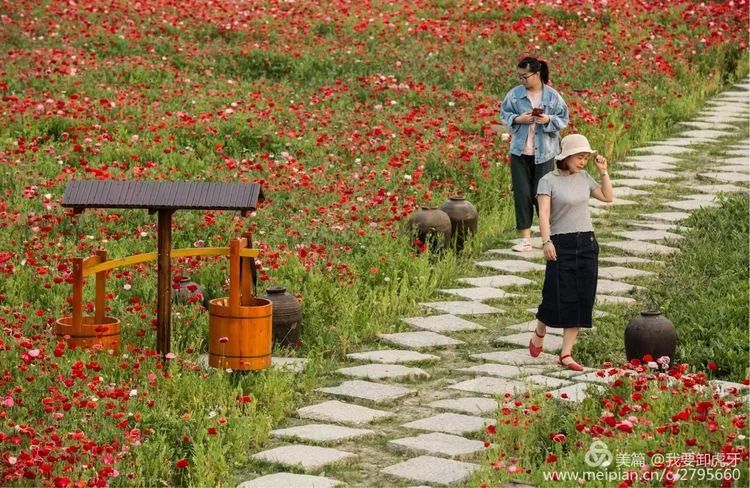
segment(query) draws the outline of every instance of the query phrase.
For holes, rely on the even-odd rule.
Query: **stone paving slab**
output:
[[[693,199],[693,200],[676,201],[672,202],[666,202],[664,205],[681,210],[693,211],[702,208],[710,208],[720,206],[717,203]]]
[[[449,294],[472,300],[479,301],[494,299],[501,299],[510,296],[514,296],[514,295],[497,288],[491,287],[474,287],[470,288],[444,289],[439,289],[438,292]]]
[[[420,303],[421,306],[441,311],[448,314],[459,315],[472,315],[487,314],[504,313],[504,310],[494,307],[473,300],[471,301],[450,301],[430,302]]]
[[[495,420],[493,419],[454,413],[440,413],[440,414],[410,422],[402,425],[405,428],[435,432],[440,432],[452,434],[464,434],[476,432],[484,430],[487,425],[495,425]]]
[[[464,413],[472,415],[477,415],[494,414],[498,410],[499,402],[492,398],[482,397],[459,397],[457,398],[440,400],[429,403],[429,406],[436,409],[445,410],[450,410]]]
[[[274,473],[240,483],[236,488],[329,488],[342,485],[339,481],[327,477],[297,474],[291,473]]]
[[[736,126],[730,124],[722,123],[713,123],[697,121],[683,121],[678,123],[680,124],[696,128],[697,129],[710,129],[733,130],[737,130]]]
[[[726,155],[737,156],[746,157],[750,156],[750,150],[749,152],[747,148],[743,149],[730,149],[726,151],[725,152]]]
[[[375,380],[382,380],[386,379],[397,380],[406,378],[411,379],[426,379],[430,377],[428,373],[420,368],[410,367],[399,365],[378,363],[342,368],[335,370],[340,374],[351,377]]]
[[[747,169],[750,162],[747,155],[744,154],[740,157],[732,157],[726,158],[719,163],[721,163],[721,167],[735,165],[742,166]]]
[[[495,337],[492,342],[494,343],[502,343],[511,344],[528,347],[529,342],[534,332],[523,332],[521,333]],[[560,350],[562,347],[562,337],[556,335],[552,335],[545,338],[543,345],[543,350],[555,352]]]
[[[520,349],[488,352],[484,353],[471,354],[470,358],[476,360],[488,361],[514,365],[538,365],[542,366],[550,364],[556,364],[557,361],[556,356],[542,352],[539,357],[533,358],[529,355],[528,348],[522,348]]]
[[[513,394],[522,393],[525,389],[524,385],[515,381],[494,377],[483,376],[451,385],[447,388],[461,391],[491,395],[503,395],[507,393]]]
[[[381,339],[399,346],[410,348],[425,348],[455,346],[464,343],[459,340],[429,331],[421,331],[419,332],[411,332],[388,334],[377,334]]]
[[[484,364],[475,365],[470,367],[457,369],[458,371],[472,374],[490,376],[512,379],[516,379],[522,376],[535,372],[539,372],[542,370],[538,367],[530,367],[526,366],[523,368],[514,365],[495,363],[482,363]]]
[[[606,279],[597,279],[597,293],[608,294],[619,294],[621,293],[626,294],[632,292],[636,287],[633,285],[617,281],[614,281]]]
[[[684,236],[666,231],[662,230],[641,230],[637,231],[628,231],[616,232],[613,234],[627,239],[645,241],[653,240],[676,239],[683,239]]]
[[[332,395],[369,401],[375,403],[387,403],[406,396],[417,394],[416,390],[410,389],[397,385],[386,384],[357,380],[346,381],[335,387],[322,387],[315,390]]]
[[[613,295],[596,294],[595,299],[595,303],[600,304],[632,304],[637,303],[635,299],[628,297],[624,297]]]
[[[721,138],[727,136],[727,133],[724,131],[713,130],[707,129],[698,129],[694,130],[690,130],[684,131],[678,135],[689,138],[693,137],[704,138]]]
[[[475,286],[484,287],[484,286],[491,287],[496,287],[500,288],[510,286],[525,286],[534,284],[535,282],[529,279],[513,275],[495,275],[493,276],[487,276],[471,278],[459,278],[457,281]]]
[[[421,317],[413,317],[401,319],[404,322],[417,328],[439,333],[454,332],[476,330],[481,330],[485,328],[480,325],[451,314],[440,315]]]
[[[691,200],[698,200],[712,202],[718,200],[718,195],[710,193],[700,193],[696,194],[683,195],[683,198]]]
[[[678,163],[682,161],[680,158],[664,154],[637,154],[637,155],[628,157],[626,161],[636,161],[657,163],[666,164],[673,164]],[[634,149],[639,151],[646,148],[646,145],[642,148],[638,148]]]
[[[689,217],[689,214],[685,212],[658,212],[654,213],[643,214],[640,216],[649,219],[653,219],[666,221],[671,222],[678,222],[685,219]]]
[[[431,432],[433,433],[423,434],[413,437],[402,438],[389,441],[388,445],[395,448],[399,448],[423,454],[453,458],[463,458],[468,457],[481,450],[485,449],[484,442],[480,441],[467,439],[456,435],[447,434],[440,432]]]
[[[479,465],[431,456],[420,456],[385,468],[380,472],[396,477],[408,480],[414,482],[423,482],[446,486],[460,483],[468,479],[475,470],[479,469]]]
[[[613,247],[637,254],[656,254],[667,255],[680,251],[676,248],[642,241],[629,240],[631,241],[612,241],[600,243],[604,246]]]
[[[394,416],[391,412],[373,409],[366,407],[347,403],[336,400],[332,400],[318,404],[301,408],[296,411],[300,418],[305,419],[326,422],[332,422],[356,425],[363,425]]]
[[[626,223],[631,226],[646,228],[655,230],[668,231],[675,231],[683,230],[687,229],[687,228],[677,223],[653,222],[648,222],[630,221]]]
[[[694,185],[689,187],[689,188],[705,193],[714,194],[722,192],[728,193],[729,192],[746,192],[748,189],[737,186],[729,184],[708,184],[706,185]]]
[[[651,192],[625,186],[621,186],[613,188],[613,193],[616,198],[631,196],[640,196],[651,195]]]
[[[600,261],[609,262],[617,264],[639,264],[654,263],[654,261],[649,259],[639,257],[629,256],[601,256],[599,259]]]
[[[295,372],[299,372],[303,371],[309,359],[304,358],[280,357],[272,357],[271,367],[283,370]]]
[[[618,266],[614,266],[610,267],[599,267],[598,272],[598,277],[606,279],[617,280],[637,277],[650,276],[654,275],[656,273],[641,270]]]
[[[359,429],[329,424],[310,424],[300,426],[275,430],[271,431],[271,435],[275,437],[297,439],[314,442],[321,442],[340,441],[357,438],[365,436],[374,435],[374,431],[367,429]]]
[[[544,257],[544,253],[542,249],[533,248],[531,251],[521,252],[517,252],[510,249],[493,249],[487,251],[490,253],[511,256],[526,260],[543,259]]]
[[[659,179],[674,179],[680,177],[675,173],[671,173],[663,171],[655,170],[621,170],[617,172],[617,176],[623,176],[635,179],[650,179],[654,180]]]
[[[290,466],[299,466],[306,470],[311,470],[318,469],[331,464],[355,457],[354,454],[330,448],[297,444],[283,446],[260,452],[252,456],[253,459]]]
[[[568,380],[541,375],[532,375],[527,377],[523,378],[524,381],[528,381],[536,385],[542,386],[546,388],[550,388],[553,389],[571,385],[574,383]]]
[[[736,164],[728,164],[717,167],[707,168],[715,170],[719,172],[738,173],[743,173],[747,174],[750,171],[746,165]]]
[[[638,178],[621,178],[617,177],[612,181],[618,186],[639,187],[643,187],[660,186],[664,184],[653,180]]]
[[[664,155],[669,155],[687,153],[693,152],[695,150],[690,148],[682,146],[658,145],[653,145],[649,146],[644,146],[632,149],[633,151]]]
[[[711,173],[702,173],[698,174],[699,178],[713,179],[714,180],[723,181],[729,183],[746,183],[750,179],[750,175],[744,173],[728,172],[713,172]]]
[[[634,201],[621,198],[615,198],[613,202],[603,202],[592,197],[589,201],[589,206],[596,207],[605,207],[622,206],[635,205],[639,203]]]
[[[712,123],[732,123],[743,122],[746,118],[746,117],[734,115],[735,114],[725,114],[721,115],[708,115],[699,117],[694,120],[699,122]],[[715,139],[712,140],[715,141]]]
[[[394,349],[387,349],[385,350],[377,350],[347,354],[348,358],[359,360],[368,361],[386,364],[393,364],[419,362],[423,362],[436,361],[440,359],[439,357],[434,355],[421,353],[415,351]]]
[[[648,145],[665,146],[688,146],[695,145],[695,139],[698,139],[699,143],[704,140],[700,138],[678,138],[673,137],[668,139],[657,141],[651,141],[647,142]],[[728,126],[731,128],[736,130],[736,127],[732,126]]]
[[[620,375],[611,375],[607,374],[604,370],[598,370],[590,372],[576,376],[570,378],[577,382],[581,382],[581,381],[597,383],[605,385],[615,381]]]
[[[655,162],[650,161],[630,160],[626,160],[621,163],[621,167],[626,167],[635,168],[639,170],[676,170],[677,168],[674,164]]]
[[[511,273],[522,273],[536,271],[541,271],[545,270],[545,266],[535,263],[519,260],[491,260],[489,261],[480,261],[475,263],[477,266],[490,268]]]
[[[609,210],[614,207],[608,205],[607,206],[599,207],[589,206],[589,212],[591,216],[608,216],[609,214]]]
[[[552,397],[575,403],[579,403],[585,399],[588,395],[585,391],[589,388],[595,388],[602,389],[602,387],[598,385],[594,385],[590,383],[574,383],[574,384],[550,391]]]

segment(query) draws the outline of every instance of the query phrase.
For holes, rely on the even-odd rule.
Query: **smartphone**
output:
[[[533,108],[532,112],[532,116],[536,116],[535,117],[543,115],[544,111],[543,108]]]

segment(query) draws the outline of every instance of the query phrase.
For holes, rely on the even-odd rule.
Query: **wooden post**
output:
[[[252,281],[252,291],[253,295],[257,295],[257,271],[256,267],[255,258],[246,258],[247,263],[248,261],[250,274]],[[253,248],[252,233],[253,232],[247,231],[242,234],[243,238],[247,239],[247,248]]]
[[[81,330],[82,324],[82,315],[83,309],[82,305],[83,297],[83,258],[73,258],[73,274],[72,319],[73,330],[77,332]]]
[[[96,280],[95,284],[96,288],[95,295],[95,322],[98,324],[103,324],[106,313],[106,302],[105,298],[106,290],[106,271],[103,271],[96,273]],[[99,263],[103,263],[107,261],[107,250],[99,250],[95,253],[99,259]]]
[[[158,226],[157,230],[158,246],[157,268],[158,276],[157,307],[157,351],[163,357],[170,352],[171,324],[171,246],[172,236],[171,231],[173,210],[158,210]]]

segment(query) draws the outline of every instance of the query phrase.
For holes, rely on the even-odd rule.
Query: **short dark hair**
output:
[[[562,170],[564,171],[568,170],[567,163],[566,164],[567,157],[565,158],[560,160],[556,160],[555,163],[558,170]]]
[[[517,67],[523,69],[527,69],[533,73],[539,73],[541,81],[546,85],[549,81],[549,69],[548,65],[545,61],[532,57],[526,56],[518,63]]]

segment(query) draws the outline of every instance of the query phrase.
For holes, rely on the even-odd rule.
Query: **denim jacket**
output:
[[[537,165],[554,158],[560,151],[560,140],[559,131],[565,128],[568,124],[569,118],[568,109],[564,101],[558,92],[550,86],[544,85],[540,105],[550,120],[546,125],[537,124],[537,129],[535,135],[535,161]],[[500,119],[507,127],[512,136],[510,148],[511,154],[518,155],[522,154],[528,134],[529,125],[523,124],[513,125],[514,120],[517,116],[532,110],[532,104],[523,85],[518,85],[509,91],[502,103],[500,110]]]

